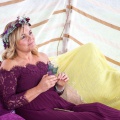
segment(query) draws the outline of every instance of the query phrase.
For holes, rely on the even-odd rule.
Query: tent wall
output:
[[[111,65],[116,68],[120,70],[120,1],[118,0],[75,0],[71,0],[71,6],[68,7],[72,10],[71,15],[71,20],[69,33],[65,35],[65,36],[69,38],[68,46],[68,50],[70,50],[74,48],[79,45],[89,43],[87,42],[92,42],[98,46],[102,52],[106,57],[110,64]]]
[[[59,48],[58,52],[61,53],[63,48],[61,35],[66,21],[66,5],[68,1],[66,0],[2,0],[2,1],[0,0],[0,14],[1,12],[0,19],[0,33],[2,33],[6,24],[11,21],[16,19],[18,15],[19,16],[25,16],[23,15],[30,17],[31,20],[30,21],[31,24],[33,29],[32,29],[36,39],[36,43],[39,47],[39,51],[45,52],[46,54],[51,55],[56,55],[57,53],[57,49],[58,43],[59,41]],[[2,40],[0,40],[0,53],[2,53],[3,49]],[[45,46],[41,47],[39,46],[43,45]]]
[[[120,70],[120,19],[120,0],[66,0],[0,0],[0,14],[1,12],[0,21],[0,33],[2,33],[5,25],[11,20],[15,20],[17,16],[21,16],[23,15],[28,16],[31,18],[30,22],[32,25],[32,29],[36,39],[36,43],[39,47],[39,51],[45,52],[47,54],[51,56],[52,55],[56,55],[57,53],[57,48],[59,53],[59,54],[63,52],[69,51],[77,47],[78,46],[85,44],[89,42],[92,42],[97,45],[102,52],[106,57],[111,66],[112,66],[117,69]],[[0,40],[0,54],[2,54],[3,49],[2,40]],[[62,32],[63,34],[63,39],[62,36]]]

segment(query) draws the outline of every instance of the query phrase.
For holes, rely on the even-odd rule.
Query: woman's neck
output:
[[[31,62],[33,58],[33,56],[31,52],[27,53],[18,53],[17,59],[18,58],[19,60],[28,61],[26,62]]]

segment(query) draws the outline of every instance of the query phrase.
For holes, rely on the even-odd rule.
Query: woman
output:
[[[119,111],[99,103],[84,104],[80,105],[75,105],[66,101],[59,96],[64,91],[64,87],[67,81],[68,81],[68,76],[63,73],[58,74],[58,76],[54,75],[50,75],[48,74],[49,60],[47,56],[43,53],[38,53],[35,44],[35,40],[30,27],[29,18],[24,17],[22,18],[18,18],[17,20],[10,23],[6,26],[4,31],[2,35],[3,43],[4,43],[5,51],[2,56],[4,61],[2,63],[0,73],[0,84],[2,95],[2,99],[3,103],[7,110],[8,109],[15,110],[17,114],[21,116],[27,120],[49,120],[47,119],[54,120],[119,120],[120,118],[120,113]]]

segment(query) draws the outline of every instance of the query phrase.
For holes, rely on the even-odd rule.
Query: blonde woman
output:
[[[43,53],[38,53],[37,48],[36,50],[35,40],[34,36],[30,27],[29,18],[25,17],[22,17],[10,23],[6,26],[4,31],[2,35],[3,45],[4,43],[5,50],[2,56],[3,60],[2,65],[1,63],[0,78],[0,86],[2,95],[1,95],[3,103],[5,108],[11,110],[15,110],[16,113],[21,116],[27,120],[49,120],[47,119],[54,120],[115,120],[120,119],[120,113],[119,111],[99,103],[84,104],[80,105],[75,105],[66,101],[59,96],[59,95],[63,93],[65,84],[68,80],[68,78],[66,74],[62,73],[58,74],[58,76],[57,76],[53,74],[49,75],[49,60],[47,56]]]

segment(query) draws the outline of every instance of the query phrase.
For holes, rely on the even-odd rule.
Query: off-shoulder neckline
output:
[[[9,72],[15,70],[13,69],[22,68],[27,68],[29,66],[38,66],[38,64],[48,65],[48,62],[46,63],[42,61],[38,61],[34,64],[30,63],[27,63],[27,64],[23,66],[17,65],[13,66],[10,70],[7,70],[3,68],[0,68],[0,71],[8,71]]]

